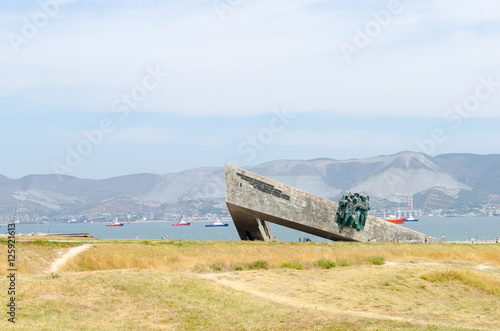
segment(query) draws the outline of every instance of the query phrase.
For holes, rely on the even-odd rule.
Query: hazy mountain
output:
[[[489,201],[500,204],[500,155],[448,154],[432,157],[421,153],[403,152],[394,155],[350,160],[319,159],[311,160],[278,160],[247,168],[248,170],[326,198],[337,200],[344,191],[362,192],[369,195],[374,203],[405,203],[410,192],[414,195],[415,208],[444,208],[467,202]],[[59,212],[76,211],[84,213],[99,212],[123,212],[145,210],[151,205],[162,205],[173,210],[188,212],[214,209],[225,210],[224,199],[224,167],[203,167],[172,174],[139,174],[100,180],[81,179],[68,176],[46,175],[31,175],[15,180],[0,175],[0,212],[13,211],[18,203],[23,209],[33,211],[37,210]]]
[[[424,154],[408,152],[403,152],[395,155],[342,161],[324,159],[305,161],[274,161],[249,169],[255,172],[297,187],[306,191],[331,199],[338,199],[343,192],[350,191],[365,193],[378,200],[384,200],[395,203],[404,203],[411,192],[418,200],[422,200],[419,194],[431,196],[437,192],[452,199],[445,204],[449,205],[459,198],[461,192],[477,189],[483,190],[482,186],[475,187],[471,184],[467,184],[467,180],[459,180],[448,163],[457,164],[452,160],[446,162],[446,158],[437,159]],[[429,207],[441,205],[441,203],[435,203],[424,199],[424,207]],[[500,155],[495,159],[500,166]],[[485,182],[490,181],[485,178]]]

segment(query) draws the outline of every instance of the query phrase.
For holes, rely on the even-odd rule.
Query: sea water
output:
[[[29,224],[17,224],[17,233],[27,234],[34,233],[88,233],[95,238],[106,239],[161,239],[190,240],[218,240],[227,241],[240,239],[233,221],[223,221],[223,223],[228,223],[228,227],[204,227],[210,222],[193,222],[188,226],[171,226],[175,222],[154,221],[149,222],[140,222],[124,223],[124,226],[118,227],[107,227],[105,223],[73,223]],[[317,242],[326,242],[330,240],[273,224],[271,224],[271,229],[279,241],[297,241],[300,239],[308,238]],[[6,233],[6,225],[2,225],[0,229],[2,233]]]
[[[17,224],[17,233],[27,234],[34,233],[88,233],[95,238],[106,239],[159,239],[192,240],[241,240],[232,221],[223,221],[230,224],[226,227],[204,227],[209,222],[191,222],[191,226],[172,226],[173,222],[158,221],[160,222],[141,222],[125,223],[123,227],[106,227],[106,223],[68,223],[36,224]],[[475,241],[477,235],[478,241],[494,241],[496,237],[500,237],[500,217],[422,217],[416,222],[406,222],[402,225],[396,224],[394,226],[403,226],[439,239],[444,235],[446,241]],[[308,238],[316,242],[326,242],[330,240],[274,224],[270,224],[272,231],[279,241],[296,241]],[[6,233],[8,227],[3,223],[0,228],[1,233]]]
[[[500,237],[500,217],[496,216],[482,216],[480,217],[422,217],[416,222],[406,222],[401,226],[423,233],[441,240],[444,234],[445,241],[476,241],[476,236],[478,241],[495,241],[496,237]]]

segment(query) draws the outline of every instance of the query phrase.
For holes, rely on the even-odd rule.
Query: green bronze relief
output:
[[[342,196],[338,204],[339,204],[337,212],[335,217],[335,221],[339,226],[341,232],[345,226],[348,226],[355,229],[359,231],[363,230],[365,225],[368,210],[370,209],[369,202],[369,197],[358,193],[348,192]]]

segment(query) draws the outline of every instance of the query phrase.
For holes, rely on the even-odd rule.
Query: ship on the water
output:
[[[406,220],[406,218],[397,218],[397,216],[395,215],[389,215],[389,217],[386,217],[386,214],[384,209],[384,219],[389,222],[394,223],[404,223]]]
[[[173,223],[172,226],[189,226],[190,224],[190,222],[187,222],[183,220],[178,221],[177,223]]]
[[[208,224],[205,225],[205,227],[224,227],[228,226],[228,223],[223,223],[219,220],[216,220],[215,222]]]
[[[107,227],[120,227],[124,225],[124,223],[120,223],[117,218],[114,223],[110,224],[106,224]]]
[[[397,219],[387,219],[388,222],[395,223],[403,223],[408,219],[404,218],[399,218]]]

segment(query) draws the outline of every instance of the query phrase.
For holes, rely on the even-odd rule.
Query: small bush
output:
[[[237,265],[236,267],[235,265],[235,270],[238,271],[242,271],[243,269],[243,267],[239,265]]]
[[[342,260],[338,261],[337,260],[337,264],[342,267],[351,266],[351,263],[345,259]]]
[[[300,263],[298,262],[287,262],[289,263],[284,263],[280,266],[284,268],[289,268],[298,270],[302,270],[306,268]]]
[[[51,274],[51,279],[55,279],[60,278],[60,275],[52,273]]]
[[[217,264],[213,264],[211,268],[216,271],[222,271],[222,266],[221,266]]]
[[[369,258],[368,257],[368,261],[375,265],[383,265],[385,260],[384,257],[378,256],[373,256]]]
[[[270,264],[266,261],[260,260],[253,262],[250,264],[249,265],[249,269],[268,269],[269,265]]]
[[[336,266],[335,262],[327,260],[328,259],[322,258],[314,262],[313,263],[314,266],[321,267],[327,269],[333,268]]]

